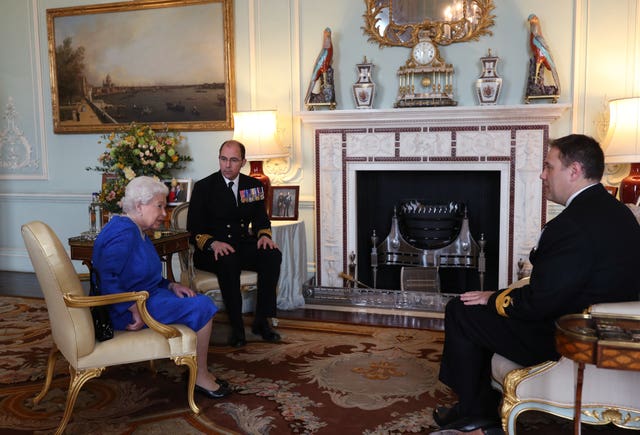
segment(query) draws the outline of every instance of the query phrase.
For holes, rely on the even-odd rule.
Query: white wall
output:
[[[374,108],[391,108],[395,99],[397,68],[407,60],[410,49],[398,47],[381,48],[368,41],[362,30],[364,0],[235,0],[235,66],[238,110],[277,108],[281,141],[291,152],[291,159],[285,167],[266,166],[278,184],[299,184],[301,188],[301,216],[306,222],[310,272],[314,261],[314,165],[313,138],[301,127],[297,113],[304,110],[302,102],[313,63],[321,47],[322,30],[328,26],[333,30],[334,58],[338,110],[354,108],[350,87],[356,80],[356,65],[365,57],[375,64],[373,80],[378,85]],[[473,86],[481,71],[480,57],[490,49],[501,58],[497,71],[505,79],[500,104],[521,104],[523,98],[529,52],[526,19],[531,12],[540,16],[544,34],[553,51],[562,83],[561,103],[574,103],[573,113],[554,124],[552,135],[562,135],[573,131],[595,134],[597,120],[606,99],[638,94],[639,32],[639,0],[615,0],[616,7],[606,0],[496,0],[494,33],[477,41],[440,48],[442,55],[456,67],[455,90],[460,106],[475,105]],[[10,97],[14,99],[24,136],[40,155],[40,177],[0,176],[0,270],[32,270],[18,230],[22,223],[35,219],[47,221],[63,240],[88,228],[87,207],[91,192],[99,190],[100,174],[86,171],[85,167],[94,165],[102,147],[96,134],[53,134],[47,41],[46,9],[105,2],[97,0],[0,0],[0,112],[4,113]],[[219,144],[232,136],[230,131],[186,133],[189,153],[195,159],[179,176],[198,179],[217,169],[216,156]],[[7,128],[4,118],[0,118],[0,133]]]

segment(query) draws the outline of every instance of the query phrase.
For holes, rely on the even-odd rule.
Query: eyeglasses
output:
[[[219,156],[219,158],[220,162],[225,163],[229,162],[234,165],[237,164],[241,163],[242,160],[235,157],[229,158],[228,158],[224,156]]]

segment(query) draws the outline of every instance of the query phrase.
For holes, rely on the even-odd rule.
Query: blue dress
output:
[[[194,297],[177,297],[168,287],[171,282],[162,276],[162,264],[153,243],[146,235],[142,235],[140,229],[129,217],[115,215],[99,234],[94,243],[92,259],[93,267],[100,279],[99,288],[102,295],[145,290],[150,294],[145,304],[152,317],[165,324],[183,324],[196,331],[200,330],[213,316],[218,311],[215,303],[205,295],[199,294]],[[125,302],[111,305],[109,312],[115,330],[124,330],[133,320],[131,313],[128,309],[133,302]]]

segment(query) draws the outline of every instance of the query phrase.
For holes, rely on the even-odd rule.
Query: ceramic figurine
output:
[[[530,59],[525,101],[527,104],[533,99],[552,99],[555,104],[560,94],[560,82],[555,63],[553,59],[548,45],[542,33],[539,19],[536,15],[532,14],[528,18],[530,29],[529,43],[532,54]],[[545,85],[544,70],[548,70],[554,83],[550,85]]]
[[[316,59],[305,99],[305,104],[308,110],[313,110],[315,106],[328,106],[331,110],[336,108],[332,63],[333,49],[331,37],[331,29],[327,27],[323,32],[323,43],[322,48]]]

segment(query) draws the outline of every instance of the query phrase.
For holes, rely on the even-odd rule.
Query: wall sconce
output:
[[[246,158],[250,163],[250,171],[249,175],[260,180],[264,186],[265,196],[265,203],[269,212],[271,201],[270,179],[263,171],[263,160],[274,158],[288,157],[288,153],[278,144],[276,136],[276,110],[264,110],[259,111],[237,112],[233,113],[234,123],[234,130],[233,139],[240,142],[246,146]]]
[[[631,169],[629,175],[620,182],[620,200],[624,203],[636,203],[640,194],[640,97],[632,97],[630,98],[614,99],[609,102],[609,109],[610,115],[608,131],[603,143],[606,163],[631,163]]]

